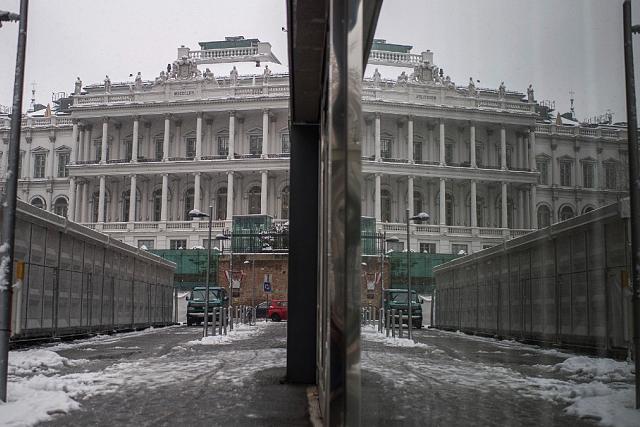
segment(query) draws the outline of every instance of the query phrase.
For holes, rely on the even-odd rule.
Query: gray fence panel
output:
[[[30,262],[26,267],[29,272],[25,287],[27,300],[27,328],[37,329],[42,328],[43,295],[45,272],[44,264],[45,260],[46,228],[38,225],[32,224],[31,229],[30,258]]]
[[[70,284],[70,296],[69,319],[69,327],[79,327],[81,323],[82,289],[84,281],[84,253],[85,245],[84,241],[76,238],[73,244],[73,261],[74,265],[72,274],[73,278]]]

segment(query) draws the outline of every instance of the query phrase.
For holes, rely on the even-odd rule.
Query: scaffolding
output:
[[[435,283],[433,269],[437,266],[458,257],[458,255],[452,254],[447,254],[417,253],[411,252],[411,279],[412,287],[418,294],[429,295],[433,293]],[[390,266],[390,288],[398,288],[403,289],[407,287],[407,252],[395,252],[387,255]]]
[[[174,279],[174,286],[181,290],[190,290],[196,286],[203,286],[206,282],[207,260],[207,250],[200,249],[182,250],[158,250],[148,251],[176,264],[176,269]],[[220,252],[212,250],[210,262],[210,286],[216,286],[218,276]]]

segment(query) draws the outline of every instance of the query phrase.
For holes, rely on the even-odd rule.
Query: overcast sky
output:
[[[622,15],[622,0],[385,0],[375,36],[393,43],[412,45],[414,54],[430,48],[434,53],[434,60],[457,84],[466,84],[470,76],[481,81],[480,86],[495,88],[504,80],[507,89],[525,92],[529,83],[533,84],[537,99],[555,100],[558,111],[569,110],[569,91],[574,90],[576,114],[581,119],[611,110],[616,121],[625,121],[624,74],[621,21]],[[275,71],[285,71],[287,62],[286,33],[280,30],[286,23],[285,0],[222,1],[208,0],[173,1],[147,0],[31,0],[30,5],[24,107],[28,107],[33,81],[36,85],[36,100],[44,104],[50,101],[52,92],[71,92],[76,75],[86,84],[102,82],[107,73],[113,82],[126,80],[130,73],[142,72],[143,78],[151,79],[176,58],[178,45],[183,44],[196,50],[198,41],[220,40],[229,35],[241,35],[270,42],[276,55],[283,63],[281,67],[270,65]],[[11,105],[17,37],[17,23],[5,23],[0,32],[0,105]],[[19,0],[0,0],[0,10],[19,11]],[[633,1],[635,23],[640,23],[640,0]],[[640,69],[640,36],[636,36],[636,70]],[[395,78],[400,71],[384,69],[383,77]],[[216,66],[213,72],[228,74],[228,65]],[[241,72],[262,73],[248,64]]]

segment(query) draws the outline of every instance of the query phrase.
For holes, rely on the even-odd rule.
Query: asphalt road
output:
[[[61,368],[59,374],[68,377],[80,376],[93,385],[85,395],[75,396],[81,406],[79,410],[57,415],[42,426],[130,426],[218,425],[309,426],[306,387],[280,384],[285,374],[286,354],[286,323],[263,323],[259,334],[226,344],[196,345],[189,342],[200,338],[201,328],[180,326],[98,340],[81,341],[57,352],[64,357],[82,362]],[[423,328],[413,334],[420,347],[397,347],[365,335],[362,344],[362,426],[528,426],[551,425],[594,426],[595,421],[570,415],[563,411],[567,404],[543,396],[544,385],[538,386],[535,381],[564,381],[562,373],[545,371],[539,366],[552,366],[568,357],[550,351],[536,350],[531,347],[477,339]]]

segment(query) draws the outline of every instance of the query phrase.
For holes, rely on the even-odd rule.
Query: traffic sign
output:
[[[263,285],[264,292],[270,293],[271,291],[272,293],[271,283],[269,282],[264,282]]]

